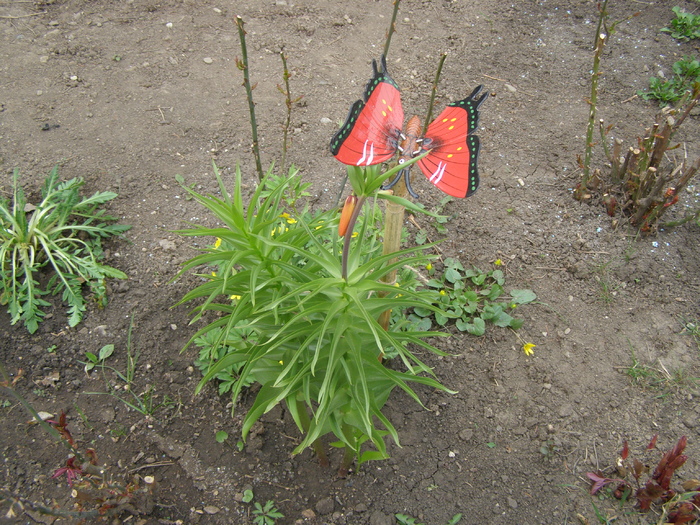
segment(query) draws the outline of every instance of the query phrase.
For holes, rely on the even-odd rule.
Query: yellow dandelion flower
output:
[[[218,274],[214,271],[211,272],[211,277],[216,277],[217,275]]]
[[[427,271],[431,271],[433,269],[433,265],[430,263],[428,263],[425,267],[425,268]]]
[[[297,223],[297,220],[289,215],[290,214],[285,212],[280,215],[280,219],[281,218],[285,219],[288,224],[293,224]]]
[[[494,265],[499,266],[503,265],[503,261],[499,258],[494,261]]]
[[[222,241],[222,239],[218,237],[215,240],[214,245],[214,249],[218,249],[221,245]]]
[[[359,232],[355,231],[354,231],[351,236],[351,238],[355,238],[359,236]]]
[[[535,344],[531,343],[525,343],[522,348],[523,348],[525,355],[530,356],[534,355],[534,350],[533,350],[536,346]]]
[[[284,365],[284,363],[281,359],[278,363],[281,365]]]
[[[440,290],[439,295],[443,296],[447,295],[447,292],[443,289],[444,290]]]
[[[231,295],[230,298],[230,300],[236,301],[241,299],[241,296],[239,295]]]

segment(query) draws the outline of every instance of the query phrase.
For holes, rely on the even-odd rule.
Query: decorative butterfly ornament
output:
[[[387,72],[386,61],[383,55],[381,61],[382,70],[378,70],[376,61],[372,61],[374,74],[366,86],[363,99],[356,101],[352,106],[344,124],[331,141],[330,148],[332,154],[343,164],[359,166],[375,165],[389,160],[398,152],[399,165],[424,152],[430,152],[416,163],[430,182],[449,195],[460,198],[468,197],[477,190],[479,182],[477,163],[479,148],[479,138],[472,134],[478,126],[479,108],[487,97],[487,93],[479,96],[483,86],[479,86],[466,98],[449,104],[429,126],[422,137],[420,119],[413,115],[402,132],[404,116],[399,88]],[[396,178],[385,187],[391,188],[403,175],[410,195],[417,197],[410,185],[410,166],[399,172]]]

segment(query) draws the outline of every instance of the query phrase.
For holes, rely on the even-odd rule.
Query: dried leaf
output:
[[[690,479],[686,480],[681,484],[685,492],[693,491],[697,491],[700,490],[700,480],[696,479]]]
[[[643,473],[648,472],[649,468],[640,461],[640,460],[635,458],[633,463],[634,467],[634,469],[633,474],[636,480],[640,480],[639,479]]]

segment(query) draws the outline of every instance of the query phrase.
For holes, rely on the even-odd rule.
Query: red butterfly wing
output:
[[[465,99],[452,103],[428,126],[423,143],[423,149],[430,150],[429,154],[417,163],[430,182],[449,195],[460,198],[468,197],[474,193],[478,187],[479,181],[477,166],[479,147],[479,138],[472,134],[478,126],[479,107],[489,94],[485,94],[477,98],[483,86],[479,86]]]
[[[396,152],[404,116],[398,87],[387,71],[384,57],[382,57],[382,70],[378,71],[376,62],[373,61],[374,75],[365,88],[364,99],[356,101],[351,108],[345,123],[331,141],[330,148],[332,154],[341,162],[347,165],[367,166],[381,163],[391,158]]]

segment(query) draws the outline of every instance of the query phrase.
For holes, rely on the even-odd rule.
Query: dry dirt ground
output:
[[[234,15],[245,19],[264,162],[280,161],[285,105],[276,85],[281,82],[280,47],[288,53],[292,94],[305,97],[293,108],[290,160],[313,185],[313,207],[333,207],[344,170],[328,152],[329,141],[371,75],[370,60],[379,57],[393,7],[388,0],[344,2],[325,0],[55,0],[43,2],[4,0],[0,3],[0,186],[7,195],[13,168],[20,167],[24,188],[33,196],[54,164],[64,178],[85,177],[87,193],[106,189],[120,193],[108,208],[133,230],[109,245],[108,262],[129,274],[127,282],[113,282],[110,304],[103,310],[91,308],[81,325],[69,330],[60,301],[34,336],[0,313],[0,361],[12,374],[25,370],[16,388],[38,411],[67,412],[70,429],[83,446],[92,446],[114,475],[153,475],[158,488],[127,523],[252,523],[251,504],[239,501],[244,488],[253,488],[256,501],[273,500],[285,516],[279,523],[390,524],[395,513],[406,513],[430,525],[441,525],[460,512],[466,524],[549,524],[598,523],[592,503],[616,523],[657,523],[656,513],[642,515],[609,499],[591,499],[585,472],[613,465],[625,439],[639,453],[655,433],[662,451],[687,434],[689,459],[676,480],[700,477],[700,408],[697,403],[698,343],[683,325],[700,317],[697,224],[643,238],[623,225],[613,230],[602,208],[579,204],[570,194],[580,175],[575,158],[583,149],[597,7],[591,0],[403,0],[389,57],[389,70],[402,89],[405,111],[424,112],[439,54],[448,53],[437,106],[464,97],[479,83],[492,94],[481,110],[481,187],[473,197],[447,205],[449,238],[440,249],[467,264],[489,269],[498,257],[506,263],[508,288],[533,288],[540,302],[519,309],[525,323],[519,336],[538,345],[528,358],[513,332],[492,327],[480,338],[457,333],[439,345],[453,356],[431,361],[441,382],[459,392],[454,395],[420,390],[427,411],[396,392],[386,411],[399,431],[403,447],[391,446],[391,460],[368,464],[344,480],[317,465],[310,452],[289,456],[298,435],[289,417],[278,410],[265,415],[261,432],[242,452],[235,447],[240,420],[230,418],[230,398],[218,396],[213,385],[193,397],[199,375],[192,368],[194,352],[179,353],[193,332],[187,307],[171,307],[199,281],[191,275],[169,282],[198,245],[171,232],[189,222],[212,220],[175,182],[176,173],[204,193],[217,191],[210,163],[214,158],[227,178],[239,162],[251,189],[255,179],[246,101],[235,59],[240,53]],[[669,23],[673,4],[697,11],[696,1],[623,0],[611,3],[612,21],[640,14],[620,24],[604,56],[599,112],[628,145],[652,122],[657,106],[633,96],[660,70],[667,72],[680,56],[698,53],[697,43],[680,44],[658,29]],[[1,484],[10,494],[70,510],[73,500],[65,481],[50,477],[66,460],[66,451],[29,420],[22,407],[6,396],[0,409]],[[87,394],[107,391],[101,373],[86,375],[80,362],[107,343],[116,345],[108,365],[125,372],[130,324],[134,324],[129,348],[138,355],[133,391],[150,393],[156,407],[148,417],[130,409],[116,396]],[[695,113],[677,138],[692,159],[700,153],[700,127]],[[414,185],[426,205],[435,206],[443,196],[417,176]],[[671,217],[699,204],[691,187]],[[51,522],[50,518],[18,512],[14,523]],[[224,444],[214,439],[221,429],[232,435]],[[120,387],[120,381],[108,371],[105,379]],[[640,381],[626,373],[635,365]]]

